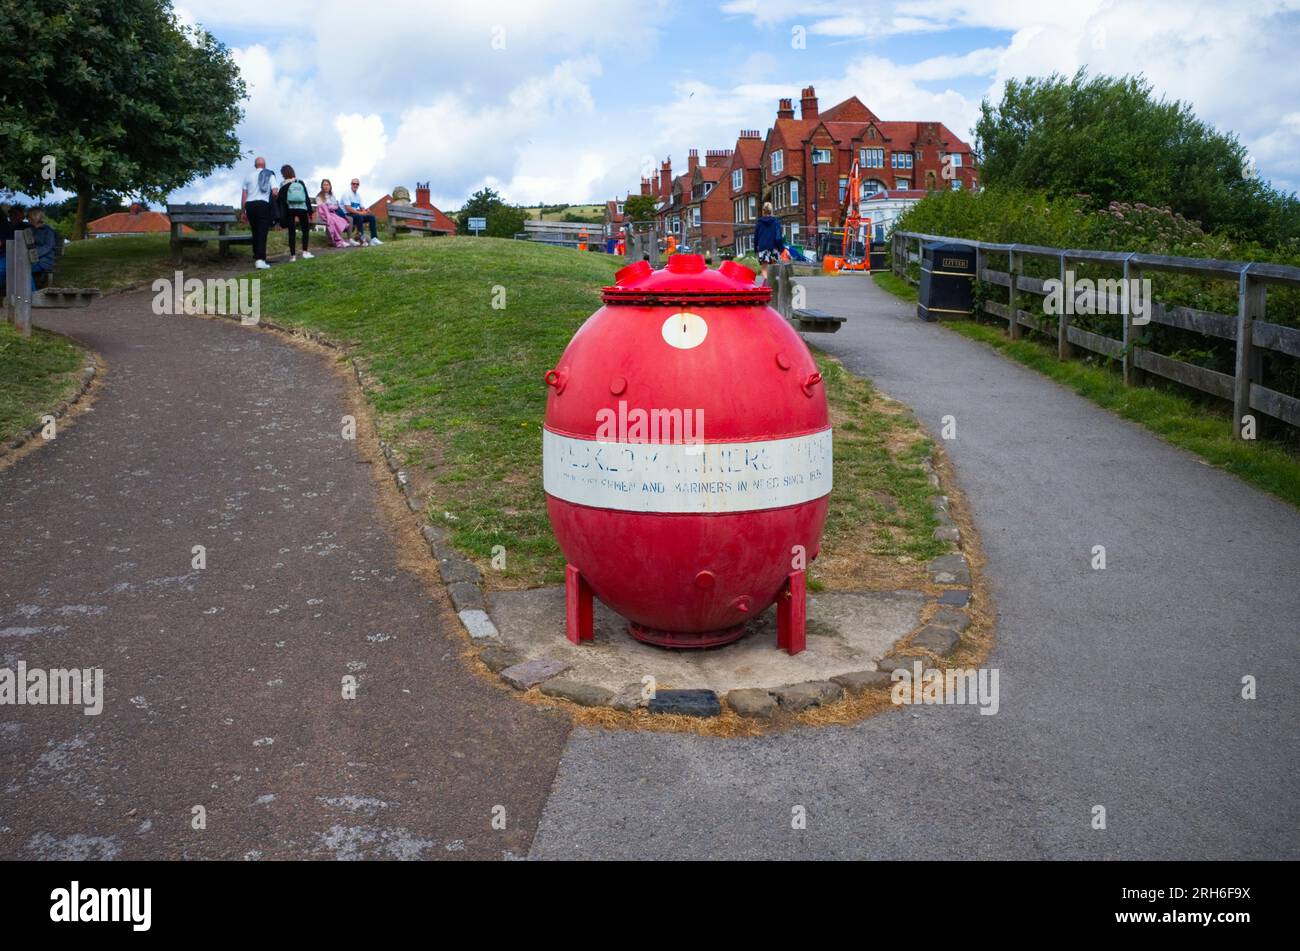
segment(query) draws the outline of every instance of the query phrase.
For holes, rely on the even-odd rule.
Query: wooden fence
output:
[[[925,242],[958,243],[976,250],[976,275],[981,282],[1007,288],[1008,304],[985,300],[984,312],[1007,320],[1009,337],[1020,338],[1024,329],[1041,330],[1043,314],[1056,319],[1057,354],[1060,361],[1071,358],[1076,347],[1120,361],[1125,385],[1139,385],[1143,371],[1232,402],[1237,436],[1247,438],[1244,420],[1253,410],[1300,428],[1300,400],[1262,385],[1262,355],[1267,350],[1300,359],[1300,329],[1264,321],[1267,291],[1270,285],[1300,288],[1300,268],[1274,264],[1153,255],[1134,252],[1112,252],[984,242],[896,230],[892,238],[892,271],[910,281],[909,264],[920,261]],[[1234,282],[1237,288],[1237,313],[1230,315],[1150,301],[1149,322],[1234,342],[1236,351],[1235,372],[1230,375],[1160,354],[1135,344],[1140,328],[1131,312],[1122,312],[1122,334],[1119,339],[1075,327],[1070,313],[1050,314],[1040,304],[1036,313],[1022,308],[1027,295],[1046,296],[1045,280],[1023,274],[1026,259],[1056,260],[1059,280],[1064,284],[1071,264],[1090,263],[1122,268],[1124,282],[1152,273],[1173,273]],[[988,255],[1007,255],[1009,271],[990,270]],[[1108,313],[1121,313],[1120,300],[1108,294],[1103,295]]]

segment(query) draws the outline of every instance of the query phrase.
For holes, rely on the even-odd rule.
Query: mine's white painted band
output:
[[[832,429],[790,438],[738,443],[672,444],[636,444],[577,439],[543,429],[543,460],[544,490],[553,497],[585,506],[639,512],[710,514],[751,511],[796,505],[827,495],[832,489]]]

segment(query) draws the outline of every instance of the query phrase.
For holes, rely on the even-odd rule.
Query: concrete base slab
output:
[[[808,595],[807,649],[792,657],[776,647],[776,613],[773,607],[751,622],[745,636],[732,644],[704,650],[671,650],[644,644],[629,636],[626,621],[596,599],[594,614],[595,639],[577,646],[565,639],[565,610],[563,586],[490,594],[491,610],[502,643],[530,659],[553,659],[572,665],[565,677],[616,692],[648,675],[654,677],[657,688],[707,688],[722,694],[738,688],[773,688],[805,681],[822,681],[851,672],[876,669],[876,661],[918,626],[927,598],[921,591],[827,592]]]

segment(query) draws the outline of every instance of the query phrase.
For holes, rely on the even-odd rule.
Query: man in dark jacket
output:
[[[29,215],[29,226],[33,236],[33,246],[37,256],[37,260],[32,266],[33,274],[53,271],[55,264],[55,252],[60,239],[56,231],[45,222],[43,212],[39,209],[32,209]]]
[[[767,279],[769,264],[780,260],[780,256],[785,248],[780,221],[772,215],[773,209],[771,202],[764,202],[762,216],[757,219],[755,226],[755,245],[764,283]]]

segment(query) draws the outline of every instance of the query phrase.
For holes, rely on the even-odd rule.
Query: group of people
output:
[[[6,243],[24,231],[30,231],[33,239],[32,248],[35,254],[35,260],[30,262],[32,289],[36,289],[36,275],[54,270],[56,249],[60,239],[55,229],[46,223],[43,211],[36,207],[25,213],[21,206],[0,205],[0,288],[4,287],[10,267],[16,275],[23,270],[21,263],[7,262]],[[25,243],[19,254],[26,254]]]
[[[292,165],[281,165],[279,176],[267,167],[264,157],[257,157],[252,169],[243,182],[241,210],[252,230],[254,264],[257,269],[269,268],[266,258],[267,235],[277,224],[287,229],[291,263],[297,259],[296,237],[301,234],[302,258],[310,259],[309,238],[314,223],[324,225],[328,242],[335,248],[383,244],[377,236],[376,217],[368,212],[359,194],[360,179],[352,179],[349,191],[341,195],[335,194],[329,179],[323,179],[314,198],[305,182],[297,178]]]

